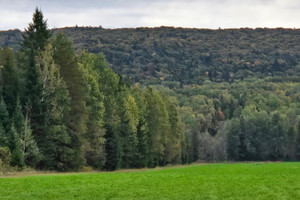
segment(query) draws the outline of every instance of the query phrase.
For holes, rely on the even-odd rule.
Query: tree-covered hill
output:
[[[152,28],[120,29],[108,29],[88,27],[70,27],[72,28],[53,29],[54,34],[61,32],[68,36],[73,42],[76,49],[87,49],[89,52],[96,53],[102,52],[110,64],[114,71],[121,74],[135,82],[140,82],[147,85],[152,84],[162,84],[171,87],[189,84],[200,84],[207,80],[215,82],[232,82],[237,79],[242,80],[248,77],[262,77],[269,76],[284,77],[294,81],[299,79],[300,69],[300,29],[268,29],[264,28],[250,29],[246,28],[240,29],[221,29],[217,30],[199,29],[189,29],[168,27]],[[22,39],[21,32],[17,30],[0,32],[0,46],[10,46],[16,48]]]

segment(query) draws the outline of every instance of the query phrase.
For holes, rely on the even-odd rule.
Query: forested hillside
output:
[[[157,28],[119,29],[85,28],[79,27],[49,30],[41,12],[38,8],[33,15],[33,21],[22,34],[19,30],[0,32],[0,123],[0,168],[15,166],[22,168],[27,166],[39,169],[77,170],[85,166],[90,166],[97,169],[108,169],[150,167],[193,162],[198,160],[213,161],[238,160],[300,160],[300,30],[284,29],[253,29],[215,30],[186,29],[165,27]]]
[[[300,65],[298,65],[300,61],[300,29],[264,29],[260,28],[256,29],[227,29],[223,30],[189,29],[167,27],[153,28],[119,29],[110,29],[82,27],[74,27],[70,28],[56,29],[52,30],[53,34],[63,33],[69,37],[73,42],[76,49],[86,49],[92,53],[97,53],[102,52],[114,71],[125,76],[134,82],[141,82],[146,85],[153,84],[162,84],[173,87],[179,84],[200,84],[207,80],[218,82],[226,81],[231,82],[238,79],[242,80],[248,77],[283,76],[290,79],[299,81]],[[0,45],[7,46],[17,47],[21,39],[21,32],[16,31],[0,32]]]

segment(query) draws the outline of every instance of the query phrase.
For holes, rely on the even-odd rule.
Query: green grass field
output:
[[[269,200],[278,199],[300,199],[300,163],[244,163],[242,164],[220,164],[194,165],[176,168],[170,168],[131,172],[95,173],[87,173],[50,175],[42,175],[11,177],[0,178],[0,199],[71,199],[83,199],[87,200],[98,199],[174,199],[178,200],[199,199],[265,199]]]

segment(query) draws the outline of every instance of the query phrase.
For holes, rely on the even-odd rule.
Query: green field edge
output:
[[[82,170],[71,172],[47,171],[40,171],[32,169],[28,169],[23,171],[17,171],[1,172],[0,170],[0,179],[9,178],[29,177],[30,176],[41,176],[62,175],[60,176],[68,175],[89,174],[110,173],[135,173],[137,172],[156,171],[172,169],[183,168],[198,166],[205,165],[210,165],[231,164],[258,164],[279,163],[292,163],[295,161],[228,161],[226,162],[197,162],[189,164],[183,165],[174,165],[160,166],[153,168],[142,168],[120,169],[112,171],[100,170],[80,171]]]

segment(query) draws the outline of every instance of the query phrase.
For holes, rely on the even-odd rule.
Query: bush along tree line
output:
[[[32,21],[24,33],[20,49],[15,51],[8,47],[0,48],[0,167],[8,166],[29,167],[45,170],[58,170],[62,171],[77,170],[85,166],[91,166],[96,169],[114,170],[121,168],[134,168],[163,166],[169,164],[189,163],[198,160],[222,161],[227,160],[295,160],[300,158],[300,86],[298,82],[266,77],[254,77],[241,80],[217,82],[208,78],[200,85],[173,84],[171,88],[164,84],[148,86],[147,87],[124,80],[111,69],[107,65],[103,54],[95,54],[84,51],[75,52],[72,42],[63,34],[52,35],[40,10],[36,9]]]

